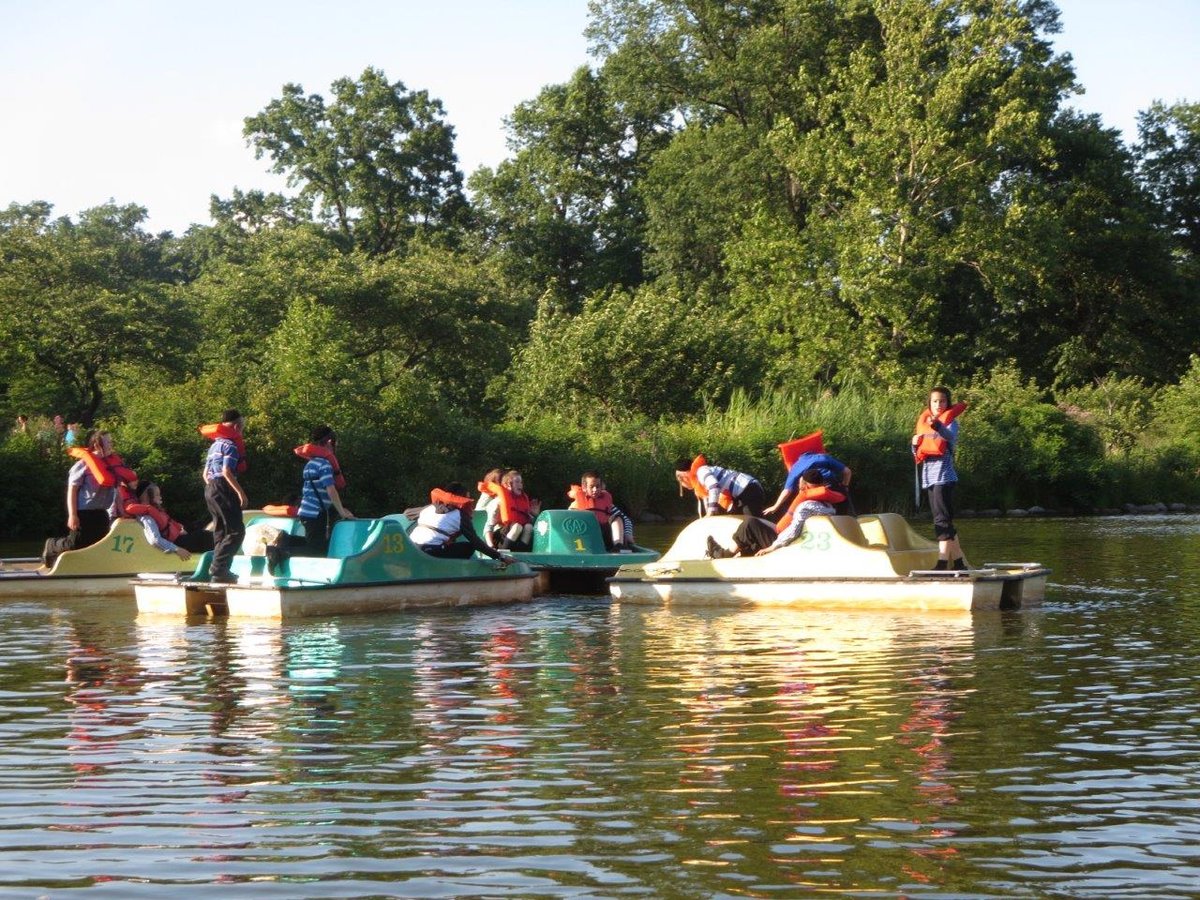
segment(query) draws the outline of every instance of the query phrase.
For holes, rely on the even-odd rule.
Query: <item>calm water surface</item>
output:
[[[523,606],[276,624],[138,618],[129,602],[101,610],[69,602],[0,603],[0,895],[61,898],[85,890],[113,897],[796,897],[822,894],[923,897],[1198,897],[1200,878],[1200,517],[964,522],[964,545],[975,562],[1038,559],[1056,570],[1041,610],[986,615],[795,613],[784,610],[666,610],[610,604],[606,599],[554,597]]]

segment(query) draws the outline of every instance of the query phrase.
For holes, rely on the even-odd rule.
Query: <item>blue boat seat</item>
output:
[[[362,552],[372,536],[372,530],[379,526],[378,520],[372,519],[340,520],[333,525],[327,556],[331,558],[347,558]]]

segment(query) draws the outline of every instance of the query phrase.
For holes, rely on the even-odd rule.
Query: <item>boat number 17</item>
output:
[[[113,538],[112,552],[124,553],[127,554],[131,553],[134,545],[135,537],[128,535],[115,535]]]

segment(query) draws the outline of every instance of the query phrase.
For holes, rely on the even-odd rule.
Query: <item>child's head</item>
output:
[[[500,483],[505,487],[518,494],[523,492],[523,479],[519,470],[511,469],[503,473]]]
[[[504,471],[498,467],[489,470],[483,478],[483,483],[500,483]]]
[[[825,485],[826,481],[824,473],[818,468],[814,466],[804,471],[801,476],[801,481],[809,487],[820,487]]]
[[[581,475],[580,482],[581,487],[585,495],[589,497],[593,497],[598,493],[606,489],[603,477],[596,471],[588,470]]]
[[[944,386],[937,386],[931,389],[929,397],[929,409],[936,414],[948,409],[952,404],[950,389]]]

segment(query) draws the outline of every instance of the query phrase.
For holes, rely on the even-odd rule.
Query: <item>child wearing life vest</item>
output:
[[[479,497],[475,504],[475,509],[479,511],[487,511],[494,505],[499,504],[499,496],[487,485],[499,485],[504,472],[501,468],[492,468],[485,475],[482,481],[478,483]]]
[[[523,478],[519,470],[511,469],[504,473],[498,485],[489,483],[486,489],[497,497],[499,502],[489,508],[484,537],[489,545],[497,549],[528,553],[532,548],[533,522],[541,510],[540,501],[525,494],[523,486]]]
[[[61,553],[90,546],[103,539],[108,533],[112,519],[117,515],[116,503],[118,486],[136,484],[138,476],[113,452],[112,439],[108,432],[96,429],[89,435],[86,448],[69,448],[68,452],[77,459],[69,471],[66,496],[68,535],[49,539],[45,543],[42,556],[43,564],[49,569]]]
[[[202,475],[205,486],[205,503],[214,524],[214,548],[210,566],[209,580],[216,583],[231,583],[237,581],[230,571],[232,559],[239,549],[245,533],[242,511],[248,504],[248,498],[238,476],[248,468],[243,437],[244,419],[238,410],[230,408],[224,411],[220,422],[199,426],[200,433],[212,441],[205,459]]]
[[[699,502],[703,504],[704,515],[717,515],[725,512],[755,516],[762,516],[766,505],[766,496],[762,485],[753,475],[709,464],[702,454],[690,460],[683,456],[675,463],[675,478],[682,488],[693,491]]]
[[[603,538],[608,552],[632,552],[634,547],[632,519],[614,502],[602,476],[596,470],[582,473],[579,485],[572,485],[567,494],[573,500],[568,509],[591,510],[600,523]]]
[[[708,537],[706,558],[716,559],[730,557],[763,556],[791,544],[801,535],[806,520],[813,515],[835,515],[835,504],[844,500],[844,495],[826,485],[826,477],[820,468],[813,466],[803,473],[798,483],[799,495],[789,512],[788,524],[778,532],[769,520],[747,515],[732,534],[735,548],[732,552],[718,544],[712,536]]]
[[[435,488],[430,495],[430,503],[418,512],[415,523],[409,534],[410,539],[425,553],[442,558],[468,559],[477,551],[493,559],[502,560],[501,555],[481,539],[475,530],[473,521],[474,503],[466,495],[466,490],[460,482],[452,482],[444,488]],[[458,541],[460,534],[465,540]]]
[[[173,553],[186,562],[193,553],[202,553],[213,549],[214,543],[212,532],[203,527],[203,522],[189,528],[174,519],[165,511],[160,487],[155,482],[141,482],[138,487],[132,500],[124,505],[125,516],[136,518],[141,525],[147,542],[166,553]]]
[[[934,569],[967,570],[967,566],[953,521],[953,493],[958,477],[953,463],[959,429],[957,418],[967,407],[964,403],[951,405],[951,396],[948,387],[939,386],[931,389],[927,408],[918,416],[911,442],[914,459],[919,469],[920,486],[927,494],[933,519],[935,533],[939,546],[939,557]]]

